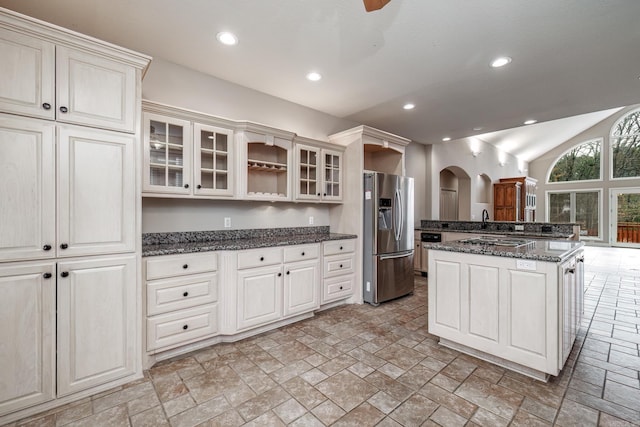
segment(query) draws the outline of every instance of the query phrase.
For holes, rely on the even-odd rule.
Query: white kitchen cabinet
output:
[[[150,192],[154,193],[187,195],[191,194],[192,176],[192,156],[191,123],[186,120],[145,112],[143,116],[144,130],[143,138],[144,160],[143,192]]]
[[[115,132],[69,126],[57,126],[44,121],[0,115],[0,187],[5,200],[0,211],[0,261],[36,259],[135,251],[135,141],[133,137]],[[54,136],[57,132],[58,143],[55,151]]]
[[[3,326],[0,330],[0,358],[2,365],[0,372],[0,414],[7,413],[51,400],[55,397],[55,362],[56,358],[55,335],[55,309],[56,269],[53,261],[39,263],[17,263],[0,265],[0,321]]]
[[[64,261],[58,262],[57,321],[58,353],[57,358],[57,395],[63,396],[134,374],[136,370],[137,313],[136,290],[134,285],[136,280],[136,255],[127,255]]]
[[[194,194],[199,195],[222,196],[233,196],[233,188],[234,174],[233,164],[235,160],[233,156],[233,130],[196,123],[193,130],[194,134]]]
[[[55,118],[55,45],[49,41],[0,27],[0,76],[0,111],[52,120]]]
[[[355,271],[355,239],[342,240],[328,241],[323,243],[323,282],[321,302],[323,304],[348,298],[353,295]]]
[[[237,326],[238,330],[259,326],[273,321],[278,320],[282,317],[282,309],[283,305],[282,298],[283,281],[282,276],[282,266],[279,264],[270,266],[254,268],[239,271],[237,277]]]
[[[293,156],[293,133],[250,123],[240,123],[237,127],[238,131],[236,135],[239,154],[238,166],[239,197],[244,199],[278,201],[292,200],[291,188]]]
[[[64,126],[58,128],[58,178],[57,182],[58,196],[58,246],[57,253],[59,257],[125,252],[133,252],[135,248],[135,211],[136,207],[135,176],[135,138],[110,131]]]
[[[429,332],[440,337],[445,344],[481,357],[487,356],[490,360],[543,380],[546,374],[557,375],[562,368],[574,341],[579,322],[575,317],[576,308],[572,308],[582,297],[577,281],[570,271],[577,264],[574,256],[561,265],[551,262],[526,260],[527,262],[512,258],[431,250],[429,258]]]
[[[214,252],[172,255],[147,258],[145,264],[146,284],[145,288],[146,302],[146,351],[155,353],[163,351],[216,335],[219,327],[218,299],[219,297],[217,264],[218,254]]]
[[[294,175],[295,199],[302,200],[332,202],[338,202],[342,201],[343,161],[343,150],[336,146],[330,149],[323,146],[315,146],[309,144],[323,144],[320,142],[296,136],[296,154],[295,158],[296,170]]]
[[[319,287],[320,283],[319,244],[311,245],[300,245],[284,248],[284,255],[284,299],[283,314],[285,317],[296,314],[312,311],[319,308]]]
[[[45,37],[30,35],[33,28],[13,28],[11,30],[0,28],[0,55],[3,59],[0,72],[6,78],[0,79],[0,110],[35,117],[132,133],[136,130],[137,105],[136,96],[138,76],[136,66],[123,59],[114,61],[112,49],[105,47],[83,49],[65,45],[65,39],[53,43]],[[0,25],[15,24],[13,17],[2,15],[0,19]]]
[[[0,192],[2,199],[0,206],[0,261],[54,258],[56,251],[56,228],[55,211],[56,207],[55,150],[55,124],[32,119],[17,118],[9,115],[0,114]]]

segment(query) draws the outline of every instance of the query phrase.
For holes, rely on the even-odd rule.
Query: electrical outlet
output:
[[[229,217],[225,217],[224,220],[224,227],[226,228],[230,228],[231,226],[231,218]]]
[[[524,231],[524,225],[515,225],[515,231]]]
[[[313,225],[314,223],[314,218],[313,216],[309,216],[309,225]]]

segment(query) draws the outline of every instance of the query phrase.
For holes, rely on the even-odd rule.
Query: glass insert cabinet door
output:
[[[143,182],[143,190],[153,192],[187,194],[191,193],[191,161],[190,122],[173,118],[169,118],[150,113],[144,113],[145,174]]]
[[[298,198],[318,199],[321,196],[320,191],[319,175],[320,167],[319,163],[320,157],[320,149],[309,147],[298,146]]]
[[[233,172],[232,168],[233,162],[232,154],[233,140],[233,132],[228,129],[198,124],[194,124],[195,160],[195,168],[194,181],[195,185],[194,194],[211,195],[233,195]]]
[[[322,197],[326,200],[341,200],[342,198],[341,186],[342,180],[342,153],[327,150],[323,150],[324,160],[323,158],[324,165],[324,187]]]

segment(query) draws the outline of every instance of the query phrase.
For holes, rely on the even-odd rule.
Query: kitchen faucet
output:
[[[482,214],[482,227],[484,230],[487,226],[487,223],[486,223],[489,219],[489,214],[487,210],[488,209],[483,209]]]

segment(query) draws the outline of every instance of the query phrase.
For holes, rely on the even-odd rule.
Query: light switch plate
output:
[[[515,225],[515,231],[524,231],[524,225]]]
[[[535,271],[537,267],[536,265],[536,261],[533,260],[519,259],[517,260],[516,261],[516,268],[520,270],[531,270]]]
[[[224,220],[224,227],[226,228],[230,228],[231,226],[231,218],[229,217],[225,217]]]

